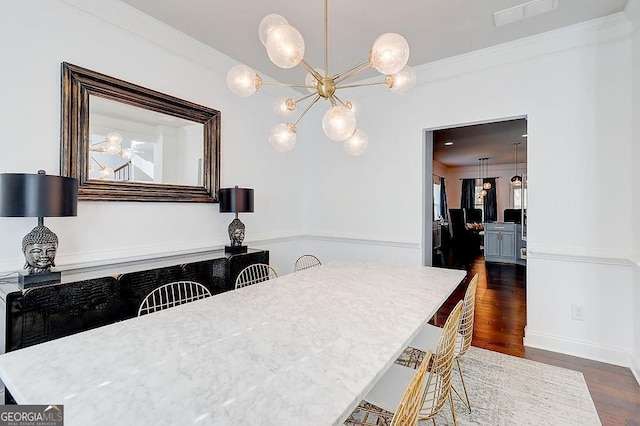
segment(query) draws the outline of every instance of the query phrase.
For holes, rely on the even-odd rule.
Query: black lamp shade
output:
[[[236,186],[235,188],[224,188],[220,189],[220,194],[219,207],[221,213],[243,213],[254,212],[254,190],[247,188],[240,188]]]
[[[42,174],[5,173],[0,175],[0,217],[54,217],[77,216],[77,206],[78,180],[74,178]]]

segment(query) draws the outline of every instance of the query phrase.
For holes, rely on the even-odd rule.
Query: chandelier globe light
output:
[[[259,39],[264,46],[270,59],[276,66],[286,69],[301,65],[307,72],[304,84],[285,83],[264,81],[253,69],[245,65],[236,65],[228,71],[226,81],[231,92],[240,97],[250,96],[264,85],[275,85],[307,89],[309,93],[296,100],[290,97],[277,98],[272,107],[278,116],[289,121],[274,126],[270,131],[269,140],[274,149],[283,152],[289,151],[296,145],[297,125],[309,110],[321,99],[327,100],[330,105],[322,120],[322,129],[330,140],[343,142],[345,151],[353,156],[362,155],[368,144],[367,134],[357,128],[356,113],[356,104],[351,100],[342,100],[335,93],[342,89],[378,85],[383,85],[396,94],[405,94],[416,84],[416,72],[407,64],[410,52],[409,46],[405,38],[395,33],[385,33],[376,38],[366,60],[342,72],[335,74],[329,73],[328,54],[328,0],[324,0],[324,68],[313,68],[305,60],[305,41],[300,32],[279,14],[269,14],[262,19],[258,27]],[[364,71],[370,67],[384,75],[383,81],[370,83],[354,84],[343,84],[344,81]],[[292,116],[298,108],[299,103],[309,99],[309,103],[294,122]]]
[[[269,141],[275,150],[281,152],[286,152],[292,150],[296,143],[296,127],[289,123],[282,123],[273,127],[270,132],[269,137]]]
[[[368,143],[368,138],[365,132],[359,129],[356,129],[352,136],[347,139],[344,144],[344,148],[347,153],[353,156],[358,156],[362,154],[366,150]]]
[[[322,127],[324,132],[329,139],[336,141],[344,141],[354,134],[356,127],[356,121],[355,114],[346,107],[341,105],[337,105],[330,108],[324,115],[322,121]]]

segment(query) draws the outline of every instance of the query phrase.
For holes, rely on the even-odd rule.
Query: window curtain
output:
[[[484,209],[484,219],[486,222],[497,221],[497,215],[496,178],[485,178],[483,182],[487,182],[491,184],[491,189],[487,191],[487,196],[484,197],[483,205]]]
[[[446,192],[445,182],[445,178],[440,176],[440,213],[445,222],[446,221],[448,220],[448,210]]]
[[[462,179],[461,201],[460,206],[463,210],[465,208],[468,209],[473,209],[475,206],[475,179]]]

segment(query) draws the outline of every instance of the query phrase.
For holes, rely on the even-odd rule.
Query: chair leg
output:
[[[459,360],[456,357],[456,361],[463,388],[466,400],[466,407],[471,415],[472,411],[470,401],[467,390],[466,386],[462,372],[461,367]]]
[[[451,410],[452,413],[454,426],[457,426],[457,418],[456,418],[454,402],[452,393],[450,391],[449,394],[449,399]]]

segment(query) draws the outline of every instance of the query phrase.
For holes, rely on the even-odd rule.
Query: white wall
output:
[[[634,166],[632,178],[634,182],[632,196],[632,211],[636,220],[633,221],[633,250],[632,259],[634,266],[634,279],[633,284],[634,290],[635,334],[634,354],[632,366],[636,378],[640,383],[640,223],[637,219],[640,212],[640,189],[637,184],[640,180],[640,170]],[[632,89],[633,102],[632,107],[633,116],[632,141],[632,160],[635,165],[640,164],[640,120],[636,119],[640,116],[640,0],[630,0],[626,9],[627,14],[634,26],[632,53],[633,62],[632,67],[633,74]]]
[[[64,61],[131,82],[221,111],[221,186],[237,185],[255,188],[255,213],[241,216],[247,227],[246,242],[259,241],[267,248],[273,243],[297,234],[300,227],[301,208],[293,194],[300,193],[304,145],[285,155],[270,149],[267,132],[277,119],[270,116],[272,97],[258,93],[250,99],[242,99],[230,94],[225,82],[226,71],[236,62],[137,13],[121,3],[112,1],[81,1],[82,7],[116,24],[100,19],[73,6],[74,1],[31,0],[27,2],[0,2],[0,41],[4,59],[0,74],[3,85],[0,107],[4,123],[0,172],[35,172],[41,168],[52,174],[60,173],[60,64]],[[219,213],[217,204],[179,203],[79,202],[77,218],[45,218],[45,224],[58,234],[61,243],[56,261],[61,270],[75,264],[149,257],[161,254],[216,248],[228,243],[227,226],[234,215]],[[20,246],[21,238],[37,223],[35,218],[0,218],[0,272],[20,269],[25,261]],[[154,44],[151,40],[164,40],[165,46]],[[289,258],[280,261],[283,268],[288,265]]]
[[[340,237],[352,235],[409,244],[420,244],[422,231],[423,191],[423,130],[528,115],[529,240],[527,344],[627,365],[633,348],[633,310],[631,276],[628,258],[632,243],[631,234],[622,230],[631,228],[631,164],[630,111],[631,57],[628,22],[619,14],[597,24],[591,23],[520,42],[417,68],[421,84],[404,98],[381,90],[361,98],[363,109],[358,125],[370,135],[369,150],[364,157],[353,159],[338,156],[327,144],[314,145],[314,157],[319,164],[338,163],[338,167],[312,169],[315,179],[309,215],[310,232]],[[571,319],[571,304],[584,304],[588,319],[582,323]],[[410,248],[398,247],[407,262],[421,260],[410,255]],[[606,333],[614,323],[619,328]]]

